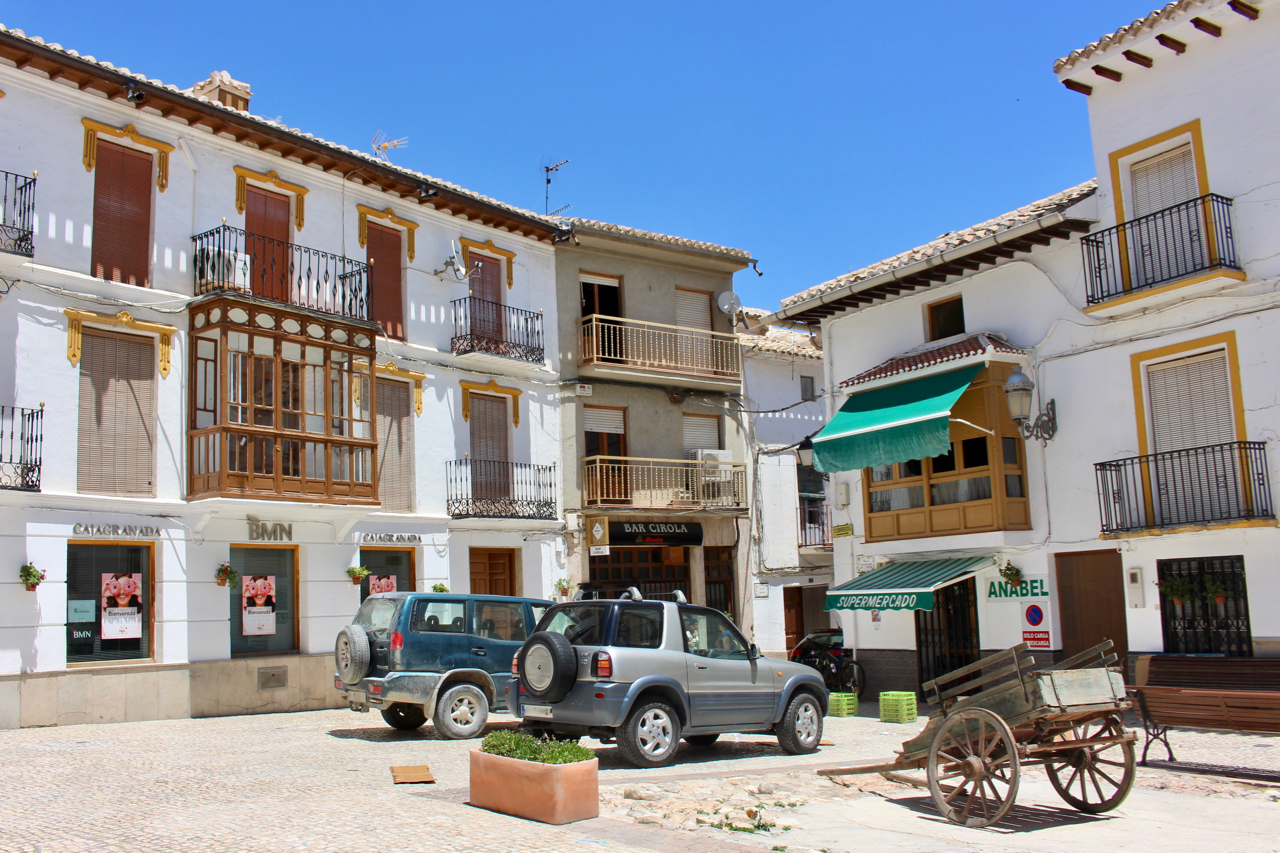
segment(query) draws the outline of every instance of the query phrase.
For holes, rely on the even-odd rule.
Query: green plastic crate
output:
[[[853,693],[830,693],[829,700],[828,716],[839,717],[857,716],[858,704],[857,695]]]
[[[917,699],[916,694],[909,692],[881,692],[879,696],[880,722],[903,723],[914,723],[917,719]]]

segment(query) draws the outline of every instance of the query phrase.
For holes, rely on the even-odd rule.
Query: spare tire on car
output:
[[[359,684],[369,670],[371,655],[368,637],[364,629],[355,624],[346,626],[339,631],[335,646],[335,659],[337,672],[342,681],[349,685]]]
[[[577,671],[577,660],[572,644],[561,634],[543,631],[534,633],[517,652],[517,667],[520,683],[527,695],[534,700],[544,702],[558,702],[568,694],[576,681]]]

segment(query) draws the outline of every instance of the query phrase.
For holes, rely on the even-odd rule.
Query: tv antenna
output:
[[[543,165],[545,175],[544,208],[544,214],[551,215],[549,208],[549,190],[552,178],[551,177],[553,172],[557,172],[560,168],[570,162],[568,159],[552,165]],[[559,208],[556,212],[557,214],[568,208],[569,205]]]
[[[386,162],[389,162],[388,150],[398,148],[407,147],[408,143],[408,137],[394,140],[388,139],[380,129],[375,135],[372,141],[373,152],[374,156]]]

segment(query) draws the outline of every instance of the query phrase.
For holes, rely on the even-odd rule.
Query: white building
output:
[[[1277,335],[1280,211],[1271,188],[1280,181],[1280,161],[1266,143],[1280,125],[1280,104],[1248,81],[1272,79],[1280,69],[1278,4],[1181,0],[1056,63],[1065,85],[1088,96],[1098,179],[786,299],[771,321],[820,324],[830,385],[848,395],[834,401],[832,422],[815,443],[818,464],[833,473],[837,523],[853,523],[855,537],[836,541],[836,581],[829,605],[854,614],[855,632],[845,631],[875,690],[906,689],[993,650],[1026,641],[1044,657],[1059,659],[1111,638],[1123,660],[1141,652],[1280,655],[1280,576],[1274,498],[1280,381],[1271,362]],[[1004,385],[1016,370],[1033,379],[1036,393],[1025,426],[1056,420],[1056,434],[1026,441],[1011,419]],[[1007,564],[1021,573],[1021,585],[1006,584],[998,571]]]
[[[6,184],[0,230],[0,479],[0,550],[9,565],[0,572],[0,728],[329,707],[334,701],[331,655],[335,633],[355,612],[371,581],[353,585],[346,569],[364,565],[385,586],[550,596],[565,571],[560,499],[559,363],[553,246],[561,224],[249,113],[249,87],[221,73],[185,92],[14,31],[0,31],[0,167]],[[239,589],[219,587],[214,576],[224,562],[241,575]],[[32,593],[17,580],[24,563],[46,574]]]

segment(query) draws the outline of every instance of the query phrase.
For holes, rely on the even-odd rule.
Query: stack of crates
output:
[[[881,692],[879,696],[880,722],[903,723],[914,723],[917,719],[917,698],[914,692]]]
[[[829,699],[828,716],[839,717],[856,716],[858,711],[857,693],[829,693]]]

